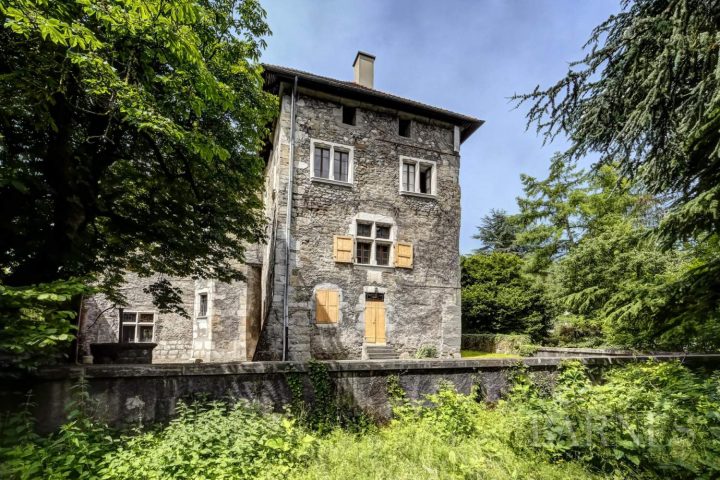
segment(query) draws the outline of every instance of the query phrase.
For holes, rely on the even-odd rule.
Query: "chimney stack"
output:
[[[353,66],[354,68],[354,82],[362,86],[372,89],[374,84],[374,64],[375,56],[358,50]]]

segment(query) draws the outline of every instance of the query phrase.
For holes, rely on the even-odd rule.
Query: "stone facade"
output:
[[[252,247],[252,265],[245,267],[248,281],[229,285],[209,280],[175,279],[174,283],[183,290],[183,303],[191,318],[170,314],[155,314],[155,362],[339,359],[366,359],[369,347],[383,345],[402,358],[412,357],[421,346],[433,347],[440,357],[459,357],[461,332],[459,230],[460,226],[459,143],[481,125],[480,121],[381,93],[366,87],[294,71],[303,78],[296,90],[281,66],[266,68],[267,89],[279,96],[279,111],[267,149],[264,201],[267,223],[267,244]],[[84,302],[83,343],[117,341],[119,312],[99,295]],[[126,289],[129,305],[125,311],[154,312],[149,296],[142,291],[152,280],[129,277]],[[347,156],[345,165],[346,177],[333,178],[314,168],[317,149],[328,149],[327,161],[334,162],[338,151]],[[359,236],[368,227],[373,234],[366,258],[360,256],[358,244],[369,244]],[[209,295],[206,319],[197,318],[201,293]],[[346,257],[338,258],[338,241],[344,241]],[[367,55],[358,65],[368,65]]]
[[[413,121],[411,139],[398,135],[398,114],[356,104],[355,126],[342,123],[342,102],[302,92],[297,99],[290,266],[288,359],[350,359],[362,357],[365,331],[365,293],[384,294],[386,340],[399,354],[412,355],[421,345],[433,345],[442,357],[458,356],[460,348],[460,295],[459,234],[460,220],[459,155],[454,149],[453,126]],[[413,269],[338,263],[333,258],[334,235],[354,235],[357,221],[377,222],[391,226],[391,240],[411,243],[413,247]],[[279,237],[275,245],[274,297],[258,351],[259,358],[280,359],[282,352],[283,298],[280,294],[285,280],[284,239]],[[353,148],[353,177],[350,185],[331,183],[312,178],[312,140]],[[282,95],[279,140],[268,167],[279,180],[267,197],[276,199],[280,212],[285,212],[291,121],[291,96]],[[400,157],[419,158],[436,164],[436,195],[411,195],[400,192]],[[315,323],[315,293],[319,287],[335,289],[340,293],[340,313],[338,322],[330,325]],[[280,217],[277,231],[285,232],[285,217]]]
[[[157,345],[153,352],[153,363],[166,363],[204,361],[241,361],[251,359],[253,352],[248,352],[248,346],[254,347],[259,333],[250,331],[253,326],[259,327],[259,314],[246,302],[259,294],[250,291],[254,285],[259,286],[259,268],[248,266],[246,274],[248,282],[223,283],[204,279],[196,280],[181,278],[171,279],[173,285],[182,289],[182,305],[190,319],[175,313],[158,313],[150,294],[144,292],[145,288],[153,282],[156,278],[141,278],[131,274],[127,276],[123,292],[129,305],[124,308],[125,313],[153,313],[152,339]],[[90,352],[90,343],[109,343],[119,341],[119,310],[104,295],[96,295],[83,302],[82,333],[80,337],[84,352]],[[198,316],[198,302],[200,294],[208,294],[208,310],[205,316]]]

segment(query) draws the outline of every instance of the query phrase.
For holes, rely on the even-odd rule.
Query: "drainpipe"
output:
[[[283,347],[282,360],[286,362],[288,355],[289,304],[288,306],[289,292],[290,260],[291,234],[292,203],[293,193],[293,178],[294,172],[295,150],[296,110],[298,77],[295,76],[291,100],[291,124],[288,175],[287,204],[285,236],[286,241],[285,262],[285,279],[283,297]]]

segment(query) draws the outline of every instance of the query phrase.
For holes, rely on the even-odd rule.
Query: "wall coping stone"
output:
[[[663,361],[678,360],[687,365],[704,366],[720,366],[720,354],[677,354],[599,355],[580,357],[527,357],[519,359],[441,359],[361,360],[317,361],[327,366],[329,372],[396,371],[407,373],[414,371],[441,370],[488,370],[511,367],[522,362],[530,369],[540,369],[554,367],[567,360],[579,361],[587,365],[613,365],[652,360]],[[255,362],[208,363],[196,364],[144,364],[61,366],[41,368],[31,376],[41,380],[57,380],[67,378],[110,378],[198,376],[256,374],[273,374],[293,372],[307,372],[308,362],[259,361]],[[0,378],[18,377],[18,372],[0,371]]]

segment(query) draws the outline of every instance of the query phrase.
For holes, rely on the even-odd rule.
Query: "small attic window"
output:
[[[410,130],[411,132],[411,120],[407,119],[400,118],[399,121],[399,132],[398,130],[399,135],[405,137],[409,138],[411,135]]]
[[[342,123],[349,125],[356,125],[356,107],[342,106]]]

